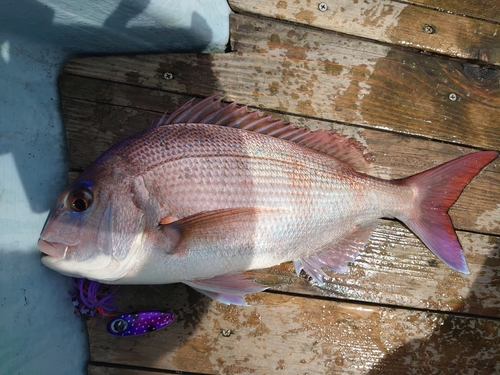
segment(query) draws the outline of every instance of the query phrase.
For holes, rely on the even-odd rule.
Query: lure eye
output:
[[[121,333],[125,331],[128,327],[128,322],[123,319],[118,319],[113,322],[112,323],[109,327],[113,333]]]
[[[84,187],[80,187],[72,192],[69,196],[67,201],[70,207],[73,211],[80,212],[84,212],[89,208],[92,203],[93,199],[93,194],[89,189]]]

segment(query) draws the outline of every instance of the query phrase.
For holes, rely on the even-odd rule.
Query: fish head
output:
[[[42,264],[58,272],[68,276],[85,278],[102,282],[112,282],[120,279],[133,268],[133,261],[141,247],[142,235],[145,227],[144,216],[141,211],[134,203],[132,194],[123,180],[118,183],[113,179],[104,184],[98,179],[88,179],[89,173],[84,173],[61,193],[55,205],[50,212],[38,241],[38,246],[42,254]]]

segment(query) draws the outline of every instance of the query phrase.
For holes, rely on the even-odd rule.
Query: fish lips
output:
[[[42,254],[42,258],[48,256],[60,260],[65,259],[69,246],[65,244],[61,243],[47,241],[40,238],[38,241],[38,247]]]

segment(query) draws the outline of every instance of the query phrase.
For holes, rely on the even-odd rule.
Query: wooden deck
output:
[[[165,110],[170,111],[192,96],[204,97],[220,91],[225,98],[272,113],[277,117],[309,129],[330,129],[357,138],[375,157],[373,174],[385,178],[405,177],[477,149],[500,149],[500,7],[497,0],[440,1],[416,0],[410,2],[337,0],[324,2],[326,11],[310,0],[229,0],[235,13],[231,17],[231,53],[212,55],[158,55],[82,58],[69,61],[59,83],[70,151],[70,178],[83,169],[114,143],[154,124]],[[295,274],[291,263],[250,273],[272,289],[249,297],[250,307],[223,306],[182,285],[121,287],[117,296],[120,310],[127,311],[150,308],[169,309],[179,316],[167,329],[136,338],[117,338],[106,334],[106,320],[88,320],[91,356],[90,375],[140,375],[165,373],[220,374],[500,374],[500,160],[487,167],[464,192],[451,211],[472,275],[457,274],[436,259],[414,235],[396,221],[384,220],[358,259],[343,276],[330,271],[331,279],[321,286]]]

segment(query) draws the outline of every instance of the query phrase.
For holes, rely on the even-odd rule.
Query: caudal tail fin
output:
[[[449,216],[447,212],[457,199],[465,187],[482,169],[500,154],[495,151],[484,151],[464,156],[410,177],[400,182],[412,187],[418,191],[415,203],[411,211],[403,217],[399,217],[422,241],[434,254],[453,269],[466,274],[470,273],[459,242]]]

